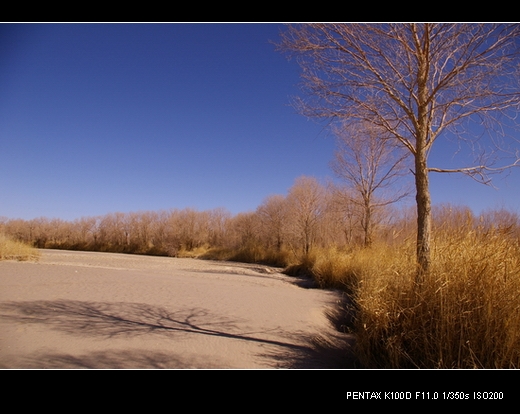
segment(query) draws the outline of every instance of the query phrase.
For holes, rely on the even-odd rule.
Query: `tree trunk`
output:
[[[365,199],[364,208],[364,221],[363,225],[364,233],[364,247],[366,248],[372,246],[372,208],[370,199]]]
[[[310,250],[310,231],[309,226],[306,222],[304,234],[304,252],[306,258],[309,254]]]
[[[417,260],[418,268],[415,282],[419,285],[423,283],[425,276],[429,270],[431,262],[430,248],[431,234],[431,200],[429,188],[429,181],[425,155],[422,153],[417,153],[415,163],[416,198],[417,210]]]
[[[415,170],[417,215],[417,263],[418,267],[416,277],[416,283],[419,287],[424,281],[425,277],[429,271],[431,262],[430,248],[431,236],[431,202],[427,162],[427,146],[429,134],[428,95],[429,96],[427,81],[429,74],[429,62],[430,56],[429,45],[429,25],[425,24],[424,29],[424,33],[422,37],[417,34],[416,40],[418,64],[417,81],[417,118],[416,137]]]

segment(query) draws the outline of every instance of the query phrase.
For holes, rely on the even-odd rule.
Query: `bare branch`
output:
[[[429,167],[428,170],[430,172],[445,173],[459,173],[464,174],[472,178],[478,182],[488,185],[492,185],[492,181],[489,175],[503,172],[508,170],[514,167],[520,167],[520,159],[517,159],[514,163],[499,167],[495,168],[490,167],[486,165],[480,165],[471,167],[451,169]]]
[[[350,197],[348,202],[358,205],[362,212],[362,220],[366,246],[371,244],[374,213],[376,209],[392,204],[408,196],[411,191],[401,188],[395,188],[397,181],[406,175],[407,167],[406,162],[409,157],[409,153],[398,147],[385,130],[366,122],[364,123],[337,125],[333,130],[337,138],[338,147],[335,153],[335,157],[331,165],[333,170],[339,178],[343,179],[352,190],[356,197]]]

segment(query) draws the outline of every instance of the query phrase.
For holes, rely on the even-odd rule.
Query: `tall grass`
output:
[[[432,270],[421,288],[414,287],[415,265],[415,246],[413,240],[406,240],[396,246],[380,245],[345,253],[334,249],[318,254],[314,259],[310,270],[322,286],[341,287],[351,292],[356,310],[354,330],[357,337],[357,353],[364,366],[372,368],[520,368],[520,248],[518,239],[500,229],[479,230],[463,227],[456,229],[440,230],[435,233]]]
[[[24,243],[17,241],[11,239],[3,234],[0,234],[0,260],[16,260],[21,261],[32,260],[36,260],[41,256],[38,250]]]

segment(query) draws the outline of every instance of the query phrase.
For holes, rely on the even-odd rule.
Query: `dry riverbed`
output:
[[[0,262],[0,368],[205,368],[209,369],[222,368],[349,368],[348,352],[341,348],[347,346],[351,339],[333,328],[327,316],[341,298],[338,292],[299,287],[296,279],[279,273],[279,269],[257,265],[187,259],[86,252],[44,250],[38,263],[8,261]]]

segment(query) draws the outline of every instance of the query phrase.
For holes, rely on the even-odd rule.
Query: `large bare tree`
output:
[[[435,142],[442,136],[454,136],[474,144],[476,137],[471,135],[471,125],[474,121],[494,138],[498,138],[504,123],[510,124],[518,109],[520,97],[519,61],[520,25],[514,24],[329,24],[293,25],[281,34],[279,49],[296,58],[302,69],[303,87],[306,96],[297,102],[302,113],[312,117],[370,122],[385,130],[413,155],[417,209],[417,283],[421,282],[430,267],[431,203],[429,184],[429,171],[466,173],[484,182],[489,182],[489,174],[519,163],[517,156],[510,163],[493,165],[488,158],[482,157],[477,164],[454,169],[428,166],[428,157]]]
[[[374,217],[378,210],[390,204],[395,203],[407,196],[409,192],[405,186],[398,183],[399,179],[406,175],[408,165],[405,163],[410,153],[395,145],[395,141],[391,139],[387,132],[369,123],[364,122],[357,124],[341,125],[333,129],[337,140],[337,146],[331,166],[336,175],[345,181],[352,191],[346,193],[355,195],[348,198],[347,202],[355,204],[361,213],[360,221],[364,236],[364,246],[369,247],[373,241]]]

